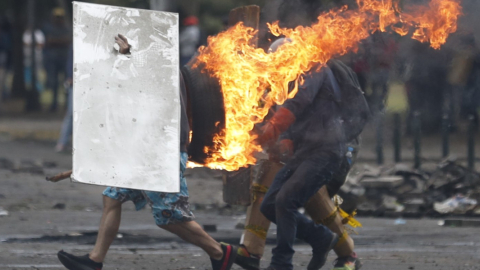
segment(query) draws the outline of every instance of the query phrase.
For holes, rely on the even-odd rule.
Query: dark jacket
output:
[[[323,66],[318,72],[316,67],[304,75],[304,83],[299,86],[298,92],[295,97],[286,101],[283,106],[289,110],[295,115],[296,119],[287,131],[280,137],[283,139],[291,139],[294,143],[295,151],[293,157],[303,159],[316,152],[321,151],[327,151],[340,156],[343,156],[345,152],[345,142],[343,128],[341,118],[340,109],[335,100],[340,100],[340,90],[338,85],[332,72],[328,66]]]
[[[189,138],[190,128],[186,110],[187,108],[187,102],[186,89],[183,77],[181,71],[180,73],[180,94],[181,110],[180,143],[180,151],[183,152],[187,152],[189,142]]]

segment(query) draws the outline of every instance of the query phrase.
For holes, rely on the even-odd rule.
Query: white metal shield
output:
[[[173,13],[74,2],[74,87],[73,91],[74,105],[73,162],[73,181],[84,183],[165,192],[179,192],[179,166],[180,161],[179,144],[180,116],[178,31],[178,15]],[[114,37],[119,34],[124,34],[132,46],[131,55],[121,55],[114,48]]]

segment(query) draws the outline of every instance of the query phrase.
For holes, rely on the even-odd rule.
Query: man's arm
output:
[[[325,67],[323,67],[319,72],[313,71],[308,72],[307,74],[303,75],[304,83],[298,86],[298,91],[296,95],[292,99],[288,99],[282,106],[292,112],[295,117],[297,118],[303,113],[304,109],[308,107],[313,102],[321,87],[325,80],[326,76]]]
[[[304,81],[302,85],[300,85],[297,94],[293,98],[286,101],[283,106],[278,109],[274,115],[262,128],[262,132],[257,139],[258,143],[262,145],[266,144],[270,144],[276,141],[282,133],[288,130],[288,129],[303,112],[314,100],[320,89],[325,79],[326,74],[322,71],[317,72],[313,71],[304,75]]]

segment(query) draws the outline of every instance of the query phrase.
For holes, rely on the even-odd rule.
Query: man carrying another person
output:
[[[345,182],[348,173],[354,161],[355,156],[359,146],[358,138],[355,136],[348,145],[346,154],[340,159],[340,166],[338,170],[334,171],[330,181],[310,198],[305,205],[306,211],[317,224],[321,224],[326,226],[339,235],[339,240],[334,249],[338,257],[335,264],[334,269],[357,270],[361,267],[361,263],[354,252],[354,244],[353,240],[346,231],[342,223],[343,219],[339,210],[330,199],[337,193]],[[267,170],[267,173],[261,174],[252,188],[254,198],[260,197],[259,203],[254,201],[247,211],[247,224],[237,256],[236,261],[237,264],[248,270],[258,270],[260,265],[260,259],[264,251],[264,245],[268,229],[269,223],[265,221],[261,215],[258,215],[261,198],[271,185],[272,181],[271,175],[278,171],[280,168],[279,160],[288,163],[288,159],[294,154],[294,143],[287,133],[280,135],[281,140],[274,145],[273,147],[271,143],[268,150],[270,155],[270,161],[261,164],[262,168],[261,171]],[[319,100],[329,98],[337,102],[341,97],[341,90],[339,86],[336,82],[337,78],[333,76],[328,76],[327,80],[332,84],[332,88],[322,89],[323,85],[319,85],[321,91]],[[273,52],[284,43],[290,41],[282,38],[274,42],[270,47],[269,52]],[[324,264],[311,264],[309,270],[318,269]],[[352,219],[351,222],[354,226],[362,226]],[[300,89],[300,91],[311,91],[311,89]],[[280,108],[279,111],[284,110],[286,108]],[[328,91],[333,88],[334,92]],[[307,105],[306,109],[311,110]]]
[[[318,190],[331,181],[334,174],[340,170],[343,158],[346,153],[346,140],[341,109],[338,103],[341,99],[342,94],[339,86],[331,69],[326,65],[322,66],[316,65],[303,76],[304,80],[294,98],[287,100],[284,104],[264,126],[258,140],[261,145],[272,145],[281,137],[280,146],[293,153],[292,157],[277,174],[265,197],[261,206],[261,211],[267,219],[277,224],[277,245],[272,251],[272,259],[268,270],[283,269],[293,269],[292,258],[294,253],[293,244],[295,237],[305,241],[312,246],[313,256],[307,269],[320,269],[324,264],[329,251],[336,245],[339,237],[324,226],[316,224],[298,211],[298,208],[303,207]],[[273,51],[285,41],[278,41],[272,45]]]

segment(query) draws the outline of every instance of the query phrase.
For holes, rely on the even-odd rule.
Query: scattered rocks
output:
[[[0,217],[3,216],[8,216],[9,214],[9,212],[1,207],[0,208]]]
[[[235,227],[235,229],[243,230],[245,227],[245,223],[243,222],[238,222]]]
[[[217,226],[214,224],[207,224],[203,225],[203,228],[205,232],[216,232],[217,230]]]
[[[12,161],[5,158],[0,158],[0,169],[6,169],[10,170],[12,169],[14,165]]]
[[[64,210],[66,207],[67,206],[63,203],[59,203],[55,204],[52,208],[53,209]]]
[[[26,159],[18,160],[12,160],[2,157],[0,160],[0,169],[4,169],[9,170],[15,173],[25,173],[40,174],[44,174],[44,169],[49,169],[54,168],[58,165],[56,163],[51,161],[33,160]]]

